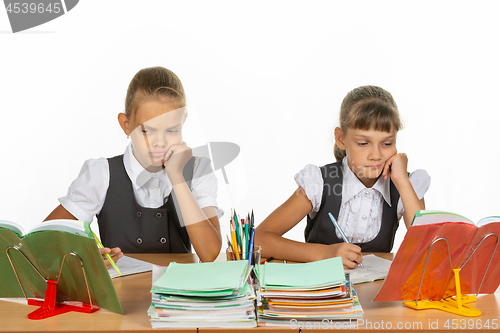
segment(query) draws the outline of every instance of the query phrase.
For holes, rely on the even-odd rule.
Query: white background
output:
[[[406,127],[398,134],[398,150],[409,155],[409,171],[425,168],[433,179],[426,197],[427,208],[454,211],[475,220],[488,215],[500,215],[499,194],[500,189],[498,140],[500,56],[499,38],[500,34],[499,5],[497,1],[466,2],[462,1],[282,1],[106,1],[84,0],[64,16],[24,32],[12,34],[6,12],[0,9],[0,107],[1,117],[0,144],[0,218],[20,223],[27,229],[40,222],[58,205],[57,198],[64,195],[86,159],[122,154],[128,142],[118,125],[117,114],[123,111],[126,89],[131,78],[140,68],[159,65],[172,69],[181,79],[187,92],[189,116],[185,126],[185,140],[192,148],[213,140],[238,143],[242,152],[226,169],[236,210],[242,214],[254,209],[257,224],[289,197],[296,187],[292,176],[308,163],[322,165],[333,161],[331,133],[336,124],[341,101],[347,92],[360,85],[372,84],[382,86],[393,94]],[[232,204],[219,169],[219,204],[227,212],[221,221],[223,233],[229,230],[229,214]],[[304,220],[286,235],[292,239],[303,240]],[[398,235],[397,248],[404,232],[403,226]]]

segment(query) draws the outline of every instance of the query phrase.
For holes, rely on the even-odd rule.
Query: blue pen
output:
[[[328,213],[329,216],[336,229],[338,230],[344,241],[344,242],[349,243],[351,243],[347,238],[340,226],[336,220],[331,213]],[[363,267],[363,265],[362,263],[358,263],[359,267]]]
[[[252,230],[250,235],[249,250],[249,259],[248,257],[249,262],[249,266],[253,265],[252,264],[253,255],[254,241],[254,230]]]

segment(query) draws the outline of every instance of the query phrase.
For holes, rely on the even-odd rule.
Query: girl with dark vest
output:
[[[202,261],[214,261],[221,249],[220,227],[218,217],[223,214],[216,203],[217,181],[207,158],[193,157],[191,150],[182,139],[182,128],[187,116],[186,109],[186,99],[182,83],[174,73],[164,67],[153,67],[140,70],[130,82],[125,102],[125,112],[118,115],[119,124],[131,142],[123,154],[112,158],[89,159],[85,162],[78,177],[71,185],[66,196],[59,199],[60,205],[45,219],[75,219],[92,222],[93,216],[97,217],[101,240],[105,247],[100,253],[111,253],[117,261],[125,253],[182,253],[191,252],[191,244]]]
[[[345,267],[353,268],[362,262],[361,252],[391,252],[400,217],[408,228],[416,211],[425,209],[424,196],[430,184],[430,178],[425,170],[418,170],[408,175],[407,168],[408,159],[405,153],[398,153],[396,147],[396,137],[401,125],[397,106],[391,94],[382,88],[374,86],[361,86],[348,93],[341,105],[339,126],[334,130],[335,144],[334,152],[337,162],[320,167],[308,165],[294,177],[299,187],[289,199],[279,207],[256,228],[255,244],[262,245],[262,256],[304,262],[340,256]],[[287,239],[281,236],[307,216],[304,243]],[[345,243],[329,217],[329,212],[333,215],[351,243]]]

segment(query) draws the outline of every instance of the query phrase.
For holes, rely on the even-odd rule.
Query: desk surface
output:
[[[94,314],[68,313],[51,318],[36,321],[27,319],[27,314],[36,308],[25,303],[0,300],[0,332],[62,332],[107,332],[111,331],[134,332],[152,330],[147,311],[150,304],[151,272],[147,272],[113,279],[114,284],[124,311],[123,316],[102,309]],[[359,298],[364,311],[363,319],[357,322],[357,331],[363,331],[379,329],[433,330],[437,329],[449,331],[454,327],[461,327],[478,329],[481,324],[482,328],[487,322],[491,329],[496,326],[500,329],[500,290],[494,294],[478,296],[478,302],[472,305],[483,312],[481,317],[469,318],[451,314],[436,310],[430,310],[416,311],[403,306],[401,302],[392,302],[376,303],[372,301],[382,284],[382,280],[370,283],[362,284],[356,286]],[[197,257],[192,254],[138,254],[129,256],[159,265],[168,265],[169,261],[184,262],[197,262]],[[256,329],[199,329],[198,332],[221,332],[263,330],[299,332],[299,328],[258,328]],[[157,332],[197,332],[197,329],[184,329],[182,330],[153,330]],[[301,331],[314,331],[306,326]],[[448,322],[449,329],[445,326]]]

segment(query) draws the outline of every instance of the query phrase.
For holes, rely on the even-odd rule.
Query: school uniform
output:
[[[92,222],[94,216],[97,217],[101,239],[105,247],[120,247],[123,253],[149,253],[154,252],[177,253],[191,252],[191,244],[170,182],[164,170],[154,173],[145,170],[134,157],[130,143],[122,156],[86,160],[78,176],[72,183],[66,196],[59,198],[61,205],[79,220]],[[218,208],[216,200],[218,182],[212,170],[209,159],[202,157],[192,157],[187,163],[183,171],[184,178],[200,208],[215,206],[218,216],[222,216],[223,211]]]
[[[334,216],[350,242],[360,246],[363,252],[390,252],[392,248],[399,221],[405,211],[396,188],[390,177],[386,180],[381,176],[371,188],[366,188],[350,169],[345,158],[343,160],[320,167],[313,165],[306,165],[295,177],[297,184],[303,188],[313,207],[307,218],[307,225],[305,229],[305,241],[312,243],[331,244],[343,242],[342,237],[329,218],[328,212]],[[419,199],[423,198],[430,185],[430,177],[425,170],[419,169],[409,175],[409,179]]]

